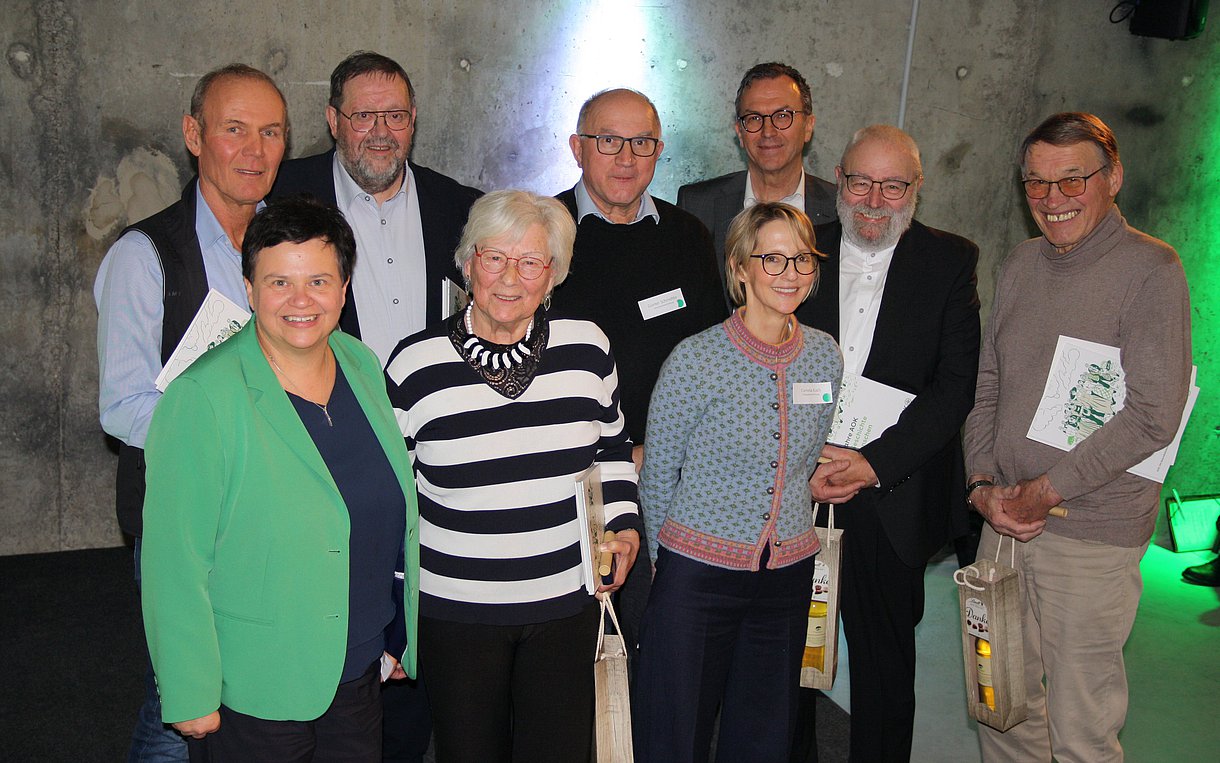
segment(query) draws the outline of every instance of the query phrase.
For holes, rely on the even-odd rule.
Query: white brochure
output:
[[[850,372],[844,372],[835,419],[828,437],[828,442],[835,445],[857,449],[877,439],[884,431],[897,422],[904,409],[915,399],[915,395]]]
[[[225,341],[243,327],[250,317],[250,313],[212,287],[208,293],[177,346],[155,381],[157,391],[164,392],[170,382],[189,367],[197,358],[208,350]]]
[[[1042,396],[1027,432],[1029,439],[1066,451],[1070,450],[1101,427],[1123,408],[1126,395],[1125,374],[1121,364],[1119,348],[1061,335],[1058,340]],[[1163,483],[1169,468],[1174,463],[1183,432],[1199,392],[1195,384],[1197,369],[1193,365],[1188,397],[1175,438],[1170,444],[1126,471],[1150,480]]]

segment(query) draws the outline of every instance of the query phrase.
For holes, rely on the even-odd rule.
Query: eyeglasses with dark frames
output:
[[[579,133],[579,137],[594,140],[598,152],[604,155],[618,155],[622,150],[624,145],[630,145],[631,152],[635,157],[644,158],[654,156],[660,139],[649,137],[627,137],[609,134],[587,134]]]
[[[854,195],[865,196],[869,194],[874,186],[879,186],[883,197],[891,201],[903,198],[913,183],[896,179],[874,180],[866,175],[843,173],[846,189]]]
[[[337,113],[350,120],[353,130],[360,132],[368,132],[374,129],[378,119],[382,119],[388,129],[395,131],[401,131],[410,127],[412,119],[411,112],[407,110],[358,111],[348,114],[336,109]]]
[[[817,265],[816,255],[811,252],[801,252],[792,256],[786,256],[779,253],[773,253],[753,254],[748,257],[760,260],[764,271],[769,275],[774,276],[782,275],[791,263],[799,275],[811,275],[816,271]]]
[[[485,272],[495,275],[504,272],[510,261],[514,263],[518,274],[524,280],[534,280],[541,276],[545,270],[550,268],[552,263],[543,261],[539,256],[527,255],[520,257],[512,257],[498,250],[485,248],[480,250],[476,247],[475,256],[479,258],[480,266]]]
[[[775,130],[786,130],[792,125],[796,114],[807,114],[808,112],[803,110],[797,111],[791,109],[783,108],[769,114],[762,114],[754,112],[749,112],[738,117],[738,121],[747,133],[756,133],[762,130],[766,120],[770,120]]]
[[[1062,195],[1069,198],[1080,196],[1085,192],[1088,179],[1110,166],[1106,164],[1086,176],[1070,176],[1051,181],[1040,179],[1025,179],[1021,180],[1025,194],[1030,199],[1040,199],[1045,198],[1049,195],[1051,186],[1057,186]]]

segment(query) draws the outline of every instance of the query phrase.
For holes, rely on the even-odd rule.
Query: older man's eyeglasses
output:
[[[912,183],[895,179],[875,180],[865,175],[855,174],[845,174],[844,178],[846,187],[849,192],[858,196],[865,196],[869,194],[874,186],[879,186],[882,197],[889,200],[897,200],[904,197]]]
[[[1031,199],[1040,199],[1045,198],[1049,195],[1051,186],[1057,186],[1063,196],[1071,198],[1082,195],[1086,191],[1087,180],[1107,168],[1108,164],[1085,176],[1070,176],[1051,181],[1039,179],[1022,179],[1025,195]]]
[[[808,114],[805,110],[797,111],[785,108],[768,114],[762,114],[751,112],[739,116],[738,120],[744,130],[749,133],[756,133],[762,130],[765,120],[770,120],[775,130],[786,130],[792,125],[796,114]]]
[[[545,270],[551,268],[551,263],[545,262],[539,257],[531,255],[520,257],[513,257],[494,249],[481,249],[475,248],[475,256],[479,258],[480,266],[485,272],[495,275],[505,271],[510,261],[514,263],[518,274],[524,280],[534,280],[541,276]]]
[[[777,253],[752,254],[749,258],[760,259],[764,273],[773,276],[778,276],[784,274],[790,262],[799,275],[810,275],[814,273],[817,266],[815,253],[809,252],[802,252],[792,256],[787,256]]]
[[[374,128],[378,119],[382,119],[388,129],[396,131],[404,130],[410,127],[412,119],[410,110],[358,111],[348,114],[336,109],[338,113],[349,120],[353,129],[358,132],[369,132]]]
[[[630,145],[630,149],[633,155],[640,158],[654,156],[660,139],[649,137],[637,137],[629,138],[622,136],[607,134],[585,134],[581,133],[578,137],[594,140],[598,152],[604,155],[618,155],[622,150],[624,145]]]

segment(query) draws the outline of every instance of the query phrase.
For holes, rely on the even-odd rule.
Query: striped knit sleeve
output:
[[[633,445],[626,432],[625,420],[620,410],[617,367],[603,334],[603,339],[606,343],[606,363],[602,377],[605,390],[605,401],[600,419],[601,433],[597,445],[596,462],[601,465],[603,496],[607,528],[616,532],[627,529],[635,529],[643,537],[643,526],[639,513],[638,478],[631,455]]]

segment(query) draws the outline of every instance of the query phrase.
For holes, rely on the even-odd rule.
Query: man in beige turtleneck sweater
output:
[[[1189,295],[1181,262],[1171,246],[1129,227],[1114,203],[1124,176],[1114,135],[1100,119],[1087,113],[1062,113],[1046,119],[1022,144],[1022,177],[1030,211],[1043,236],[1021,243],[1005,262],[997,283],[992,315],[984,334],[975,405],[965,427],[968,502],[987,519],[978,558],[995,557],[1001,535],[1013,538],[1023,601],[1025,679],[1030,718],[1004,733],[979,725],[984,761],[1121,761],[1118,733],[1126,719],[1127,689],[1122,650],[1134,620],[1142,585],[1138,566],[1154,528],[1160,485],[1125,471],[1172,440],[1187,396],[1191,363]],[[1060,335],[1119,348],[1125,380],[1125,407],[1068,452],[1025,437],[1039,404]],[[1055,505],[1068,508],[1067,517],[1047,516]]]

